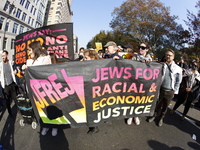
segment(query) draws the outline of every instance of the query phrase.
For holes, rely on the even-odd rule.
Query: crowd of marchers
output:
[[[70,61],[91,61],[97,59],[130,59],[134,61],[138,61],[142,63],[151,63],[151,61],[155,61],[162,64],[162,78],[161,85],[159,91],[159,97],[157,100],[155,110],[153,116],[147,118],[148,123],[155,121],[159,127],[163,125],[163,120],[168,110],[168,107],[172,100],[175,100],[176,102],[172,109],[169,113],[173,114],[180,105],[184,103],[184,110],[180,118],[182,120],[184,120],[192,104],[196,106],[196,107],[200,107],[200,63],[198,58],[190,63],[189,64],[185,62],[182,56],[177,64],[174,60],[175,56],[175,52],[171,49],[169,49],[163,54],[163,58],[158,61],[158,59],[154,59],[149,53],[149,46],[147,42],[142,42],[138,44],[138,49],[134,51],[132,46],[127,47],[123,48],[112,41],[108,41],[104,47],[105,51],[101,50],[97,51],[91,48],[89,49],[80,48],[77,58]],[[17,105],[16,99],[20,96],[27,92],[25,87],[26,87],[23,76],[25,76],[25,70],[30,66],[34,66],[52,64],[58,63],[56,55],[47,51],[41,46],[39,42],[35,41],[28,46],[30,59],[20,68],[15,65],[14,61],[8,60],[8,51],[4,50],[2,53],[2,61],[0,64],[0,107],[6,107],[10,117],[13,118],[13,113],[11,110],[11,103],[13,102]],[[58,132],[59,126],[40,123],[41,127],[41,135],[45,135],[51,128],[52,136],[56,136]],[[140,117],[132,117],[130,118],[126,118],[126,122],[129,126],[133,123],[140,126]],[[89,127],[88,133],[95,133],[99,132],[99,127]],[[196,125],[200,126],[200,122],[196,121]]]

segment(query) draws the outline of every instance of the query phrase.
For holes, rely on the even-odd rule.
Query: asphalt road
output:
[[[200,116],[199,109],[195,108],[191,108],[188,114],[188,116],[184,121],[180,120],[180,116],[176,113],[172,115],[168,113],[164,119],[164,123],[162,127],[158,127],[156,124],[156,121],[151,123],[146,122],[146,117],[141,117],[141,123],[139,126],[133,125],[127,125],[124,119],[116,120],[106,123],[99,125],[100,132],[93,134],[87,134],[88,128],[86,127],[71,129],[60,129],[56,137],[51,137],[51,130],[48,131],[47,135],[43,136],[40,135],[40,126],[38,125],[36,129],[32,129],[30,125],[20,126],[19,122],[22,117],[19,112],[16,112],[16,107],[12,107],[13,111],[16,115],[12,118],[9,117],[6,109],[4,108],[2,109],[0,115],[0,131],[1,135],[0,140],[0,144],[7,150],[200,150],[200,128],[194,125],[194,121],[200,120]],[[182,106],[177,110],[182,112],[183,106]],[[170,106],[175,105],[173,100]],[[192,139],[196,136],[196,140]]]

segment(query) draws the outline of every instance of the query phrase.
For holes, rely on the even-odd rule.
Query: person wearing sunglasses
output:
[[[136,60],[142,62],[147,62],[147,63],[151,61],[152,61],[152,59],[150,55],[149,53],[148,55],[149,48],[148,43],[144,42],[141,42],[139,46],[139,50],[138,54],[133,57],[132,60]]]
[[[144,42],[141,42],[139,46],[139,50],[138,54],[132,57],[132,61],[133,60],[139,61],[145,63],[143,62],[148,63],[151,61],[152,61],[152,59],[150,55],[149,53],[148,55],[149,48],[148,43]],[[140,125],[140,121],[139,117],[135,117],[133,118],[128,118],[127,123],[129,125],[133,124],[131,123],[134,122],[134,124],[139,125]]]

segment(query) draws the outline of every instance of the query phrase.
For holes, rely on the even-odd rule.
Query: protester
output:
[[[35,41],[29,44],[29,54],[31,58],[27,60],[27,64],[22,66],[22,70],[28,69],[27,68],[27,67],[32,66],[44,65],[51,64],[51,59],[49,55],[47,55],[47,53],[45,49],[42,49],[42,46],[41,46],[39,41]],[[49,127],[51,127],[54,125],[44,124],[43,122],[42,127],[41,135],[42,133],[42,135],[46,135],[46,134],[49,129]],[[52,129],[52,136],[56,136],[57,134],[58,129],[54,127]]]
[[[4,105],[4,103],[5,95],[3,89],[1,85],[1,81],[0,84],[0,107],[1,109]]]
[[[13,67],[12,60],[11,62],[8,58],[8,51],[4,50],[2,53],[2,60],[4,60],[0,63],[1,75],[1,83],[2,87],[4,90],[5,97],[6,101],[6,105],[7,105],[8,112],[11,118],[13,116],[11,111],[11,107],[10,106],[13,99],[16,103],[16,87],[17,85],[15,75],[17,71],[13,69]]]
[[[84,60],[87,61],[91,60],[100,59],[100,58],[97,52],[93,50],[85,50],[84,53]],[[95,127],[89,127],[89,129],[87,133],[89,134],[93,133],[97,133],[99,130],[97,126]]]
[[[84,55],[84,50],[85,50],[82,46],[79,50],[79,52],[78,56],[79,56],[77,60],[79,61],[83,61]]]
[[[177,63],[179,67],[180,66],[181,67],[183,71],[182,72],[184,75],[185,70],[188,69],[187,63],[185,62],[183,57],[181,57],[179,62]]]
[[[152,62],[152,59],[150,55],[148,54],[149,48],[148,43],[144,42],[141,42],[139,46],[139,50],[138,54],[134,55],[132,58],[132,60],[137,60],[137,61],[149,63],[151,60]],[[130,125],[131,125],[133,121],[135,121],[133,122],[137,125],[140,125],[140,121],[139,117],[137,117],[131,118],[133,117],[127,119],[127,124]]]
[[[153,122],[161,109],[161,115],[160,113],[159,119],[158,126],[162,126],[163,124],[163,118],[164,118],[167,111],[168,106],[174,96],[174,94],[178,94],[179,87],[182,80],[182,70],[176,63],[175,65],[174,58],[175,54],[173,50],[167,50],[167,52],[165,54],[165,63],[163,63],[163,72],[162,83],[161,85],[159,98],[157,103],[154,115],[148,119],[148,122]]]
[[[102,56],[103,58],[103,54],[102,50],[98,50],[98,54],[101,60]]]
[[[200,75],[198,71],[196,70],[198,69],[197,65],[193,63],[191,69],[187,69],[184,74],[183,77],[183,79],[180,86],[179,93],[177,96],[177,100],[173,108],[170,113],[173,114],[178,107],[182,104],[185,103],[185,105],[183,113],[181,117],[182,121],[184,119],[190,108],[192,102],[195,100],[199,93],[200,79]]]
[[[118,51],[118,47],[115,42],[111,41],[107,42],[107,43],[104,47],[106,48],[110,55],[110,58],[117,59],[122,59],[122,57],[118,54],[117,49]]]
[[[148,44],[146,42],[142,42],[139,47],[139,53],[134,56],[133,56],[132,60],[136,60],[142,62],[148,62],[152,61],[152,59],[150,55],[149,53],[148,55],[149,48]]]

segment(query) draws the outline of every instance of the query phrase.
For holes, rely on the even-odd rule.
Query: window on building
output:
[[[39,0],[36,0],[36,6],[38,4]]]
[[[30,13],[32,13],[34,8],[34,6],[32,6],[30,10]]]
[[[23,33],[24,31],[24,26],[20,26],[19,34]]]
[[[43,3],[47,2],[45,1],[47,0],[42,0]]]
[[[5,31],[8,31],[9,26],[9,22],[6,22]]]
[[[20,18],[20,17],[22,10],[20,10],[19,7],[16,13],[16,17],[19,18]]]
[[[19,24],[15,23],[14,24],[13,28],[12,33],[17,33],[18,25]]]
[[[2,29],[2,27],[4,19],[3,17],[0,17],[0,29]]]
[[[8,2],[7,0],[6,2],[3,9],[5,12],[7,10],[10,4],[9,0]]]
[[[60,10],[61,8],[59,5],[56,10]]]
[[[60,11],[56,11],[56,15],[61,15]]]
[[[38,21],[37,23],[36,21],[35,28],[37,28],[41,27],[41,25]]]
[[[39,12],[37,16],[37,20],[40,22],[42,22],[42,14]]]
[[[20,0],[20,4],[23,6],[25,1],[26,0]]]
[[[29,7],[30,3],[31,2],[27,1],[25,7],[27,10]]]
[[[29,17],[28,22],[29,25],[31,21],[31,17]]]
[[[23,21],[27,20],[26,19],[27,14],[25,13],[23,13],[22,18]]]
[[[34,23],[34,19],[32,19],[31,25],[32,27]]]
[[[33,14],[34,16],[35,14],[37,9],[35,7]]]
[[[44,5],[43,7],[42,2],[39,7],[39,9],[42,13],[44,9]]]
[[[15,39],[11,39],[11,49],[15,49],[14,48]]]
[[[27,28],[27,32],[28,31],[31,29]]]
[[[7,38],[5,37],[4,36],[3,45],[3,49],[6,49],[7,42]]]

